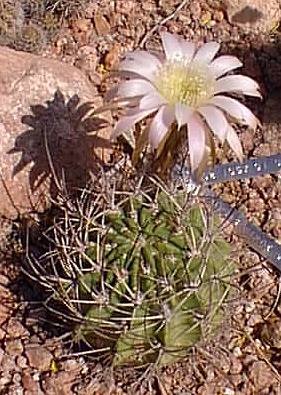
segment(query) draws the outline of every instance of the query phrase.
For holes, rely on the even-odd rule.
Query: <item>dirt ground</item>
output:
[[[142,378],[136,382],[134,373],[129,370],[121,370],[114,373],[87,357],[85,352],[73,354],[67,336],[59,326],[51,325],[41,304],[41,294],[20,272],[21,261],[9,248],[12,239],[14,247],[22,226],[2,220],[1,241],[2,249],[0,267],[0,394],[18,395],[63,394],[99,395],[106,394],[210,394],[240,395],[249,394],[281,394],[281,307],[280,298],[281,286],[279,273],[252,251],[227,228],[225,232],[233,247],[233,254],[237,267],[235,282],[239,296],[233,301],[218,335],[214,340],[198,346],[186,360],[161,370],[151,382]],[[261,120],[263,126],[254,135],[246,129],[241,129],[240,134],[247,158],[281,152],[281,114],[280,110],[281,62],[281,33],[277,28],[265,34],[245,33],[239,28],[229,23],[219,1],[214,0],[187,1],[182,3],[175,0],[147,0],[142,2],[131,0],[102,0],[89,2],[86,9],[76,17],[68,16],[56,35],[41,48],[35,48],[38,52],[74,65],[84,71],[92,83],[96,85],[103,95],[110,85],[105,78],[126,51],[138,48],[159,49],[159,30],[164,29],[181,34],[188,39],[198,42],[215,40],[221,43],[221,53],[238,55],[244,65],[241,73],[253,77],[260,83],[264,97],[263,101],[247,100],[247,104]],[[219,185],[215,188],[224,198],[244,212],[250,220],[281,242],[281,189],[280,178],[269,175],[250,180]],[[174,12],[181,3],[183,8]]]

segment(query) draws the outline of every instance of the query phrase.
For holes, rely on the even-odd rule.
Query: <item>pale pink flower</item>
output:
[[[190,159],[192,170],[196,170],[203,159],[206,152],[207,140],[206,134],[210,129],[222,144],[226,140],[239,158],[242,159],[242,147],[237,134],[231,125],[231,121],[235,120],[255,130],[259,122],[252,112],[244,105],[237,100],[224,94],[242,94],[261,98],[258,85],[253,79],[242,75],[224,75],[227,73],[243,65],[235,56],[220,56],[214,59],[219,49],[219,44],[215,42],[208,42],[197,49],[194,43],[188,42],[178,36],[166,32],[161,34],[164,54],[157,56],[145,51],[135,51],[128,54],[120,64],[119,70],[127,73],[127,79],[119,85],[116,95],[117,99],[126,102],[129,108],[126,114],[117,123],[113,132],[113,138],[130,130],[136,123],[153,114],[149,127],[149,143],[153,149],[157,148],[173,123],[177,123],[178,129],[187,124]]]

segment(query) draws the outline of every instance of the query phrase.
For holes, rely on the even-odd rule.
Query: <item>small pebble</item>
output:
[[[27,358],[21,355],[17,357],[16,362],[17,366],[22,369],[26,368],[27,366]]]
[[[30,365],[41,372],[50,370],[51,362],[53,358],[53,356],[45,347],[38,345],[33,345],[35,346],[28,347],[25,351],[25,353],[28,359]]]
[[[8,341],[6,344],[6,348],[5,348],[7,353],[14,356],[18,356],[22,354],[23,350],[23,346],[21,340],[19,339],[14,339],[16,340]]]
[[[6,286],[8,285],[10,281],[9,278],[1,274],[0,277],[0,284]]]
[[[97,34],[100,36],[108,35],[110,32],[110,25],[107,20],[104,16],[98,13],[97,12],[94,16],[94,23]]]
[[[15,373],[13,376],[13,383],[15,384],[19,384],[21,381],[21,374],[19,373]]]
[[[83,18],[82,19],[78,19],[73,22],[73,26],[75,29],[76,30],[80,32],[86,32],[90,29],[91,25],[91,23],[89,19]]]
[[[4,351],[1,347],[0,350],[0,366],[2,361],[5,351],[4,353]]]
[[[20,386],[17,384],[14,385],[9,388],[9,394],[18,395],[23,395],[24,393],[24,389]]]
[[[255,307],[255,303],[252,301],[250,301],[246,303],[244,307],[246,313],[250,313],[254,311]]]
[[[200,2],[196,1],[194,1],[190,4],[189,9],[193,20],[198,20],[200,18],[201,14],[201,9]]]
[[[11,317],[8,323],[7,330],[7,337],[12,339],[13,338],[21,338],[30,336],[28,331],[16,318],[12,317]]]
[[[232,389],[228,387],[224,388],[223,394],[226,395],[235,395],[235,391]]]
[[[11,382],[12,380],[12,375],[10,373],[6,373],[0,377],[0,390],[5,386]]]
[[[240,347],[239,346],[235,346],[233,349],[233,355],[236,357],[241,357],[243,355]]]
[[[222,11],[218,10],[216,10],[213,14],[213,19],[217,22],[222,22],[224,18],[224,13]]]
[[[114,68],[115,67],[119,60],[120,50],[120,45],[118,44],[114,44],[105,56],[104,61],[104,65],[107,70],[110,70]]]
[[[40,373],[39,372],[35,372],[32,376],[33,380],[37,382],[41,381],[40,380]]]

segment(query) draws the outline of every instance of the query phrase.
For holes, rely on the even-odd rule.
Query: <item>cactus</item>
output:
[[[204,341],[215,331],[223,316],[224,304],[230,288],[229,282],[233,267],[229,259],[229,246],[220,236],[218,222],[198,203],[191,203],[188,194],[182,192],[174,196],[167,193],[161,188],[154,192],[122,193],[112,207],[112,200],[91,197],[91,203],[67,211],[68,221],[64,221],[64,227],[57,231],[55,254],[51,253],[52,261],[46,254],[42,261],[31,264],[32,278],[36,277],[53,292],[48,297],[46,304],[53,313],[57,311],[62,318],[62,310],[58,308],[58,301],[64,306],[63,319],[72,322],[74,342],[84,342],[91,348],[94,354],[110,360],[113,366],[145,366],[152,364],[164,365],[175,361],[187,355],[191,348],[199,342]]]
[[[217,224],[213,224],[212,229],[208,229],[206,212],[198,205],[185,211],[183,207],[184,203],[184,194],[174,200],[162,191],[153,200],[143,195],[128,198],[116,211],[109,210],[103,218],[103,225],[91,224],[89,230],[89,241],[84,252],[83,268],[77,278],[74,293],[77,299],[75,307],[79,312],[80,322],[75,326],[74,335],[76,340],[82,340],[96,350],[100,349],[109,351],[114,366],[125,365],[145,365],[151,363],[167,364],[185,356],[190,348],[210,334],[221,320],[222,312],[222,304],[229,290],[229,277],[233,268],[227,259],[229,250],[228,244],[216,234],[218,230]]]

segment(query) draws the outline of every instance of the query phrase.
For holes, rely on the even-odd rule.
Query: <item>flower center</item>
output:
[[[159,93],[172,105],[179,103],[184,104],[190,107],[195,108],[201,105],[213,95],[215,80],[209,74],[207,70],[202,68],[198,65],[185,65],[181,62],[167,62],[159,71],[154,82]]]

